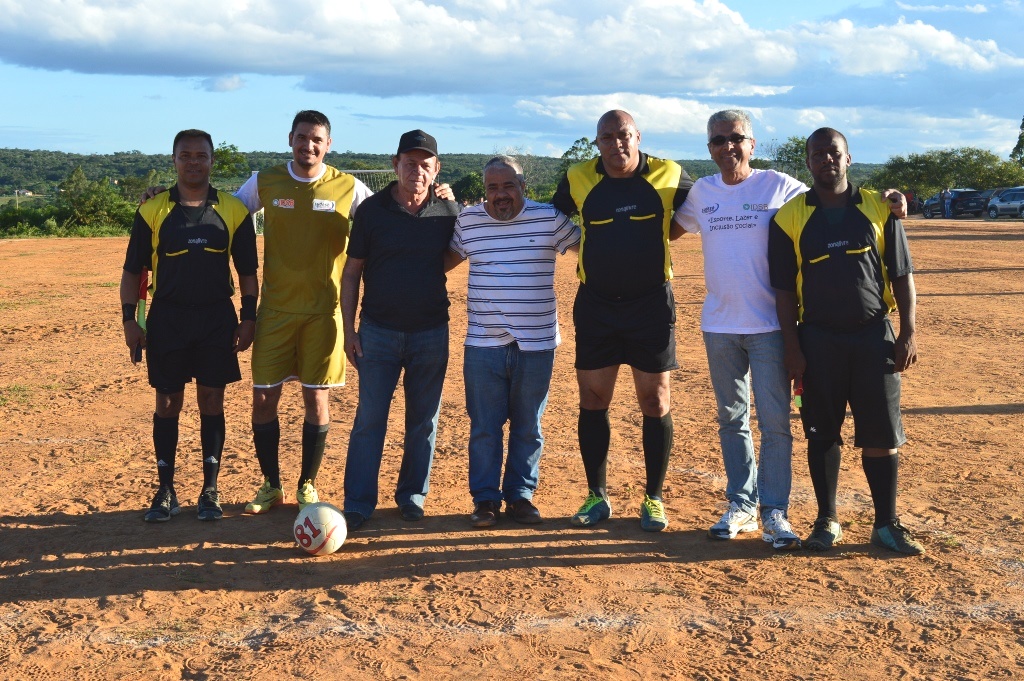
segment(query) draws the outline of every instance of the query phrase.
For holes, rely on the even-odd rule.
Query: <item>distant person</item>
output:
[[[159,487],[143,520],[163,523],[181,511],[175,488],[176,453],[185,386],[195,378],[203,465],[203,485],[198,501],[198,519],[208,521],[222,518],[217,483],[225,439],[224,395],[226,384],[241,380],[237,354],[249,348],[254,335],[258,289],[256,237],[249,211],[239,200],[209,185],[215,149],[209,133],[194,129],[179,131],[171,145],[177,181],[167,192],[139,207],[135,215],[120,284],[125,342],[130,349],[145,346],[149,383],[157,391],[152,433],[157,462]],[[135,312],[142,268],[151,270],[151,299],[146,332],[136,322]],[[241,323],[237,317],[232,298],[234,288],[230,268],[233,262],[241,293]]]
[[[848,404],[854,419],[854,445],[862,450],[861,462],[872,496],[875,518],[870,542],[900,553],[921,554],[925,550],[896,516],[898,450],[905,442],[900,410],[900,375],[916,362],[915,314],[916,300],[912,263],[904,227],[878,193],[851,185],[846,174],[852,160],[846,138],[833,128],[818,128],[806,141],[807,165],[814,180],[810,191],[790,200],[778,210],[769,229],[769,270],[785,347],[785,363],[789,377],[802,387],[801,417],[808,444],[809,467],[819,512],[805,546],[812,550],[827,550],[842,540],[843,534],[836,507],[842,441],[841,430]],[[889,313],[899,310],[900,332],[896,337]]]
[[[400,377],[404,371],[405,419],[404,449],[394,498],[404,520],[417,521],[424,517],[424,501],[428,492],[442,392],[449,357],[448,300],[444,264],[459,208],[454,201],[438,199],[433,187],[441,168],[435,139],[420,129],[402,134],[392,163],[398,179],[360,205],[353,223],[342,280],[342,305],[346,357],[359,374],[359,400],[347,451],[344,510],[349,531],[358,529],[373,514],[378,502],[378,480],[391,404]],[[355,326],[361,283],[363,287],[358,333]]]
[[[953,218],[952,205],[952,193],[949,187],[945,187],[940,196],[943,203],[944,217],[947,218]]]
[[[640,151],[641,134],[631,114],[613,109],[598,120],[596,142],[600,155],[594,159],[571,166],[557,189],[552,203],[566,215],[581,214],[582,237],[577,271],[580,281],[573,312],[576,334],[576,368],[580,394],[579,443],[588,486],[587,498],[570,520],[575,526],[590,527],[612,515],[606,481],[611,429],[608,413],[621,364],[630,365],[642,422],[642,444],[645,462],[646,484],[640,511],[641,529],[660,532],[669,525],[661,495],[673,441],[673,425],[670,410],[670,371],[676,368],[675,307],[671,283],[672,271],[668,240],[680,237],[684,230],[671,228],[673,214],[685,198],[693,181],[675,161],[656,158]]]
[[[507,515],[516,523],[541,523],[542,517],[532,500],[538,484],[543,442],[541,419],[547,403],[556,347],[561,343],[554,285],[556,255],[578,247],[581,232],[567,217],[549,205],[527,200],[522,166],[512,157],[494,156],[482,171],[488,201],[483,205],[461,211],[450,246],[449,268],[465,259],[469,260],[467,337],[465,342],[464,377],[467,409],[470,420],[469,461],[469,485],[475,506],[470,521],[475,528],[496,525],[504,500]],[[503,457],[504,426],[509,423],[507,457]]]

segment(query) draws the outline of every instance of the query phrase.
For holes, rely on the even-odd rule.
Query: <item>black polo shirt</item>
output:
[[[552,203],[566,215],[580,214],[582,235],[579,252],[577,275],[590,292],[610,300],[628,300],[640,298],[663,286],[672,276],[671,259],[668,246],[671,221],[675,210],[683,203],[693,182],[677,163],[641,153],[638,167],[631,177],[614,179],[606,174],[601,157],[572,166],[560,182]]]
[[[346,253],[350,257],[364,260],[362,296],[360,318],[387,329],[404,332],[412,332],[435,328],[449,320],[444,257],[451,239],[459,209],[455,202],[440,200],[432,192],[428,203],[414,216],[393,200],[392,189],[398,182],[393,182],[360,204],[354,219]]]
[[[151,269],[150,288],[153,300],[163,300],[186,306],[206,305],[229,299],[235,291],[230,269],[230,260],[240,275],[256,275],[258,263],[255,232],[249,210],[234,196],[219,191],[211,186],[205,204],[197,207],[180,206],[179,188],[175,185],[140,206],[136,213],[124,265],[125,270],[138,275],[144,267]]]
[[[771,221],[769,228],[769,264],[771,286],[776,289],[795,292],[798,298],[800,321],[839,331],[854,331],[882,318],[896,308],[890,281],[913,272],[907,237],[901,221],[892,216],[888,205],[877,193],[852,186],[846,206],[833,214],[823,207],[814,188],[786,203]]]

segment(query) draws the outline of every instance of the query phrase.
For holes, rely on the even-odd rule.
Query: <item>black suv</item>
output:
[[[1015,217],[1024,217],[1024,186],[1005,190],[997,196],[993,197],[989,202],[987,211],[990,218],[995,219],[1002,216]]]
[[[971,214],[975,217],[981,217],[985,211],[985,200],[979,191],[972,189],[952,189],[951,212],[953,218],[966,214]],[[941,217],[945,214],[940,192],[925,200],[922,209],[924,218]]]

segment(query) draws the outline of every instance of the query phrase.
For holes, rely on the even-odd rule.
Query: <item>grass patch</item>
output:
[[[31,390],[26,386],[19,384],[12,384],[8,386],[0,389],[0,406],[5,406],[9,403],[25,404],[29,401],[31,394]]]

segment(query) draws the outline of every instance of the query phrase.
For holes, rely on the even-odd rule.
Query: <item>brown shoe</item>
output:
[[[501,506],[500,502],[492,501],[483,501],[476,505],[475,509],[470,518],[473,527],[490,527],[497,523],[500,512]]]
[[[514,501],[506,503],[506,513],[516,522],[526,524],[537,524],[542,522],[541,514],[529,499],[519,499]]]

